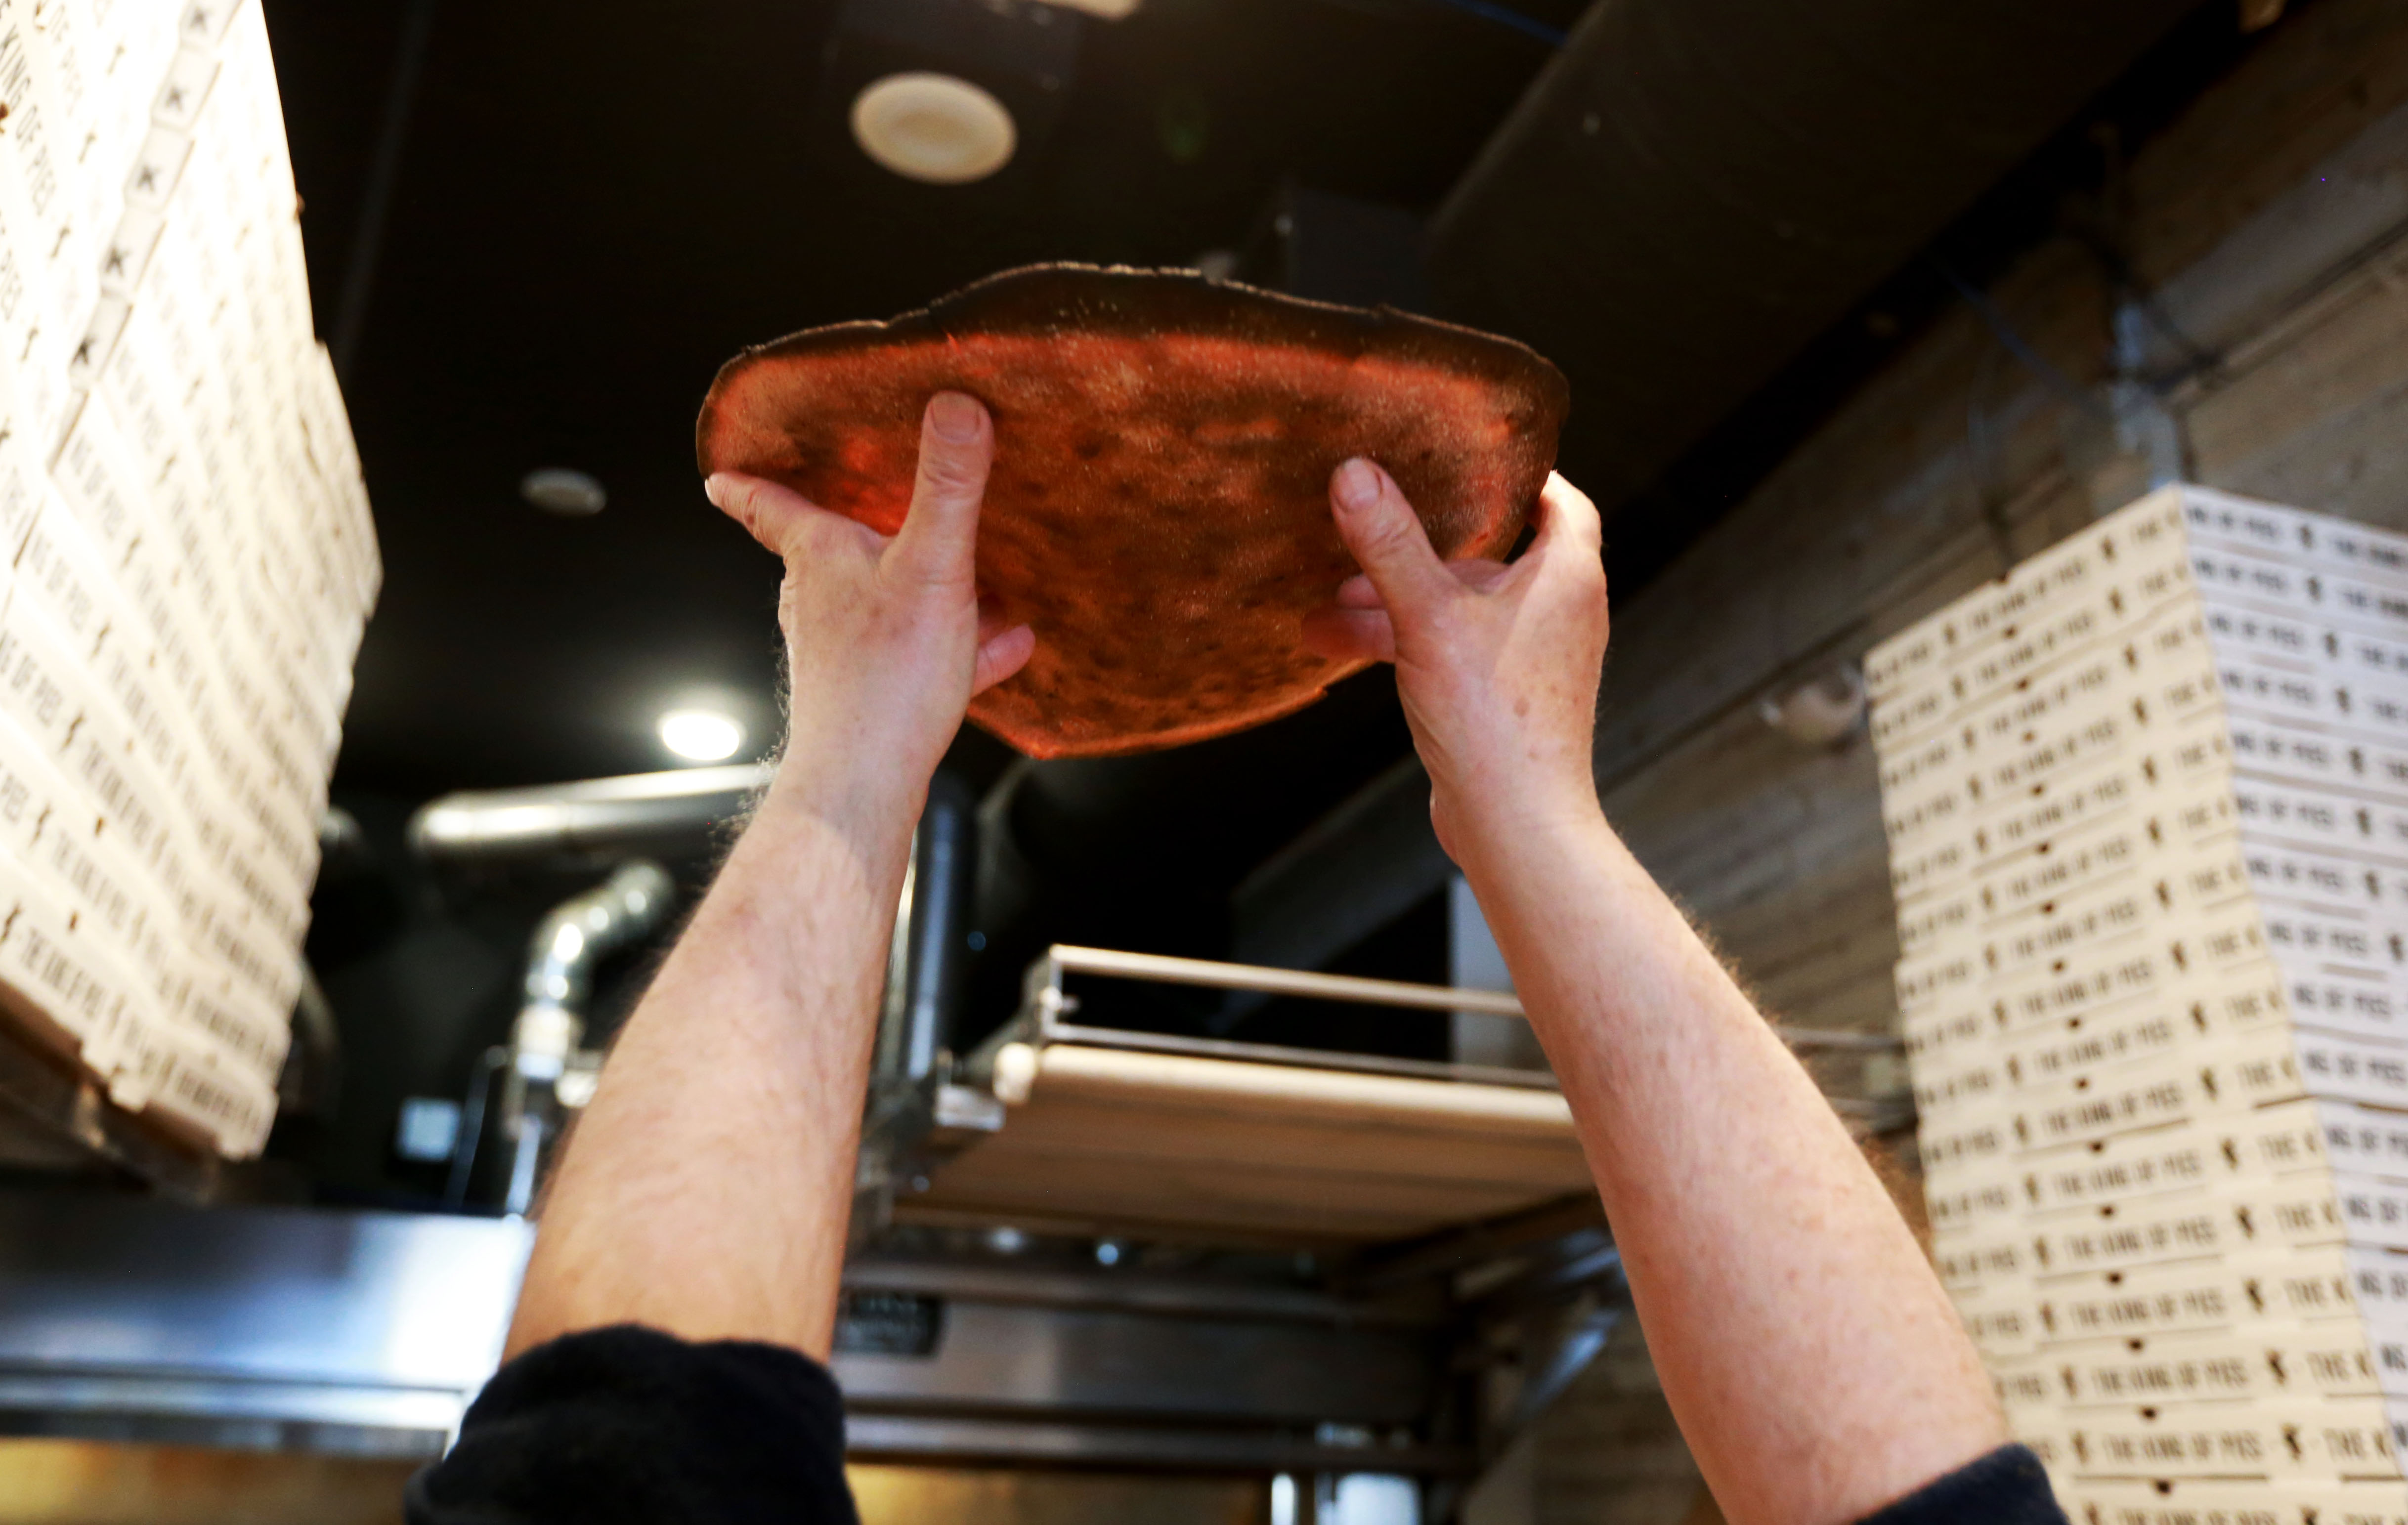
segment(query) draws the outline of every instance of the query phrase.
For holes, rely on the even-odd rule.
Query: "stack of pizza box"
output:
[[[2075,1519],[2130,1525],[2231,1519],[2301,1524],[2408,1519],[2400,1436],[2408,1410],[2408,536],[2186,486],[2160,491],[2073,536],[1877,648],[1866,661],[1901,944],[1897,986],[1915,1094],[1936,1261],[1997,1381],[2013,1430],[2040,1452]]]
[[[340,392],[314,332],[276,79],[259,0],[0,0],[0,1023],[79,1067],[112,1098],[198,1147],[235,1157],[255,1152],[270,1124],[297,991],[320,820],[358,640],[380,577],[374,534]]]

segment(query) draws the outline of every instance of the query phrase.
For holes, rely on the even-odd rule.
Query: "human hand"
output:
[[[1540,499],[1538,535],[1526,553],[1512,565],[1486,560],[1441,562],[1412,507],[1385,470],[1356,458],[1333,473],[1330,493],[1338,529],[1364,572],[1340,587],[1335,606],[1307,617],[1303,634],[1308,649],[1327,658],[1393,662],[1407,720],[1432,783],[1432,818],[1442,847],[1458,864],[1511,841],[1522,831],[1555,829],[1597,817],[1598,806],[1592,767],[1596,698],[1610,628],[1598,514],[1590,500],[1552,473]]]
[[[722,472],[705,483],[710,499],[786,563],[779,607],[789,663],[788,744],[772,793],[797,795],[847,829],[908,833],[924,802],[927,783],[974,694],[1014,675],[1034,652],[1035,636],[1026,624],[1007,627],[981,612],[973,571],[977,524],[994,447],[992,420],[981,402],[959,392],[939,392],[924,410],[914,491],[903,526],[892,538],[815,506],[792,490],[761,478]]]

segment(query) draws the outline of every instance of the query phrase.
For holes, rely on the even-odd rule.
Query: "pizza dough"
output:
[[[1024,671],[972,701],[970,718],[1033,758],[1114,755],[1175,746],[1254,726],[1303,707],[1360,665],[1315,658],[1300,646],[1300,621],[1358,569],[1337,535],[1326,495],[1332,470],[1354,454],[1376,460],[1398,480],[1447,559],[1505,555],[1551,469],[1569,390],[1555,368],[1520,344],[1411,316],[1304,302],[1184,273],[1050,264],[998,274],[897,320],[816,329],[745,351],[720,371],[696,423],[699,468],[776,479],[824,507],[892,534],[908,509],[924,404],[942,389],[979,396],[993,416],[997,450],[981,519],[979,587],[1007,619],[1034,627],[1037,651]]]

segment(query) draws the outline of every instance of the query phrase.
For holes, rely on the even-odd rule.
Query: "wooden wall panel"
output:
[[[1835,658],[1848,658],[2088,521],[2143,477],[2099,420],[2076,410],[2008,355],[1981,319],[1959,308],[1915,335],[1721,523],[1643,592],[1618,606],[1597,753],[1608,810],[1637,853],[1701,922],[1774,1017],[1794,1025],[1881,1031],[1896,1024],[1888,976],[1896,946],[1872,763],[1862,738],[1835,751],[1807,750],[1769,731],[1756,705]],[[2408,0],[2312,0],[2133,157],[2127,252],[2167,315],[2224,360],[2170,394],[2201,482],[2408,529]],[[1541,1428],[1532,1518],[1680,1522],[1695,1502],[1658,1394],[1636,1374],[1644,1353],[1618,1339],[1612,1356]],[[2064,240],[2037,249],[1993,286],[1990,298],[2027,342],[2080,382],[2101,381],[2110,350],[2109,288],[2092,256]]]

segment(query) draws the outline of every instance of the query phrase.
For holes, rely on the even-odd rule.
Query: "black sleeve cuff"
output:
[[[2045,1472],[2036,1455],[2023,1445],[2009,1445],[1989,1453],[1866,1518],[1859,1525],[2069,1525],[2055,1498]]]
[[[844,1442],[840,1394],[824,1367],[788,1347],[736,1341],[692,1344],[647,1328],[623,1326],[568,1335],[520,1355],[499,1370],[469,1410],[452,1452],[411,1478],[405,1499],[408,1525],[527,1525],[553,1521],[620,1525],[710,1520],[724,1525],[776,1520],[795,1525],[858,1525],[842,1468]]]

